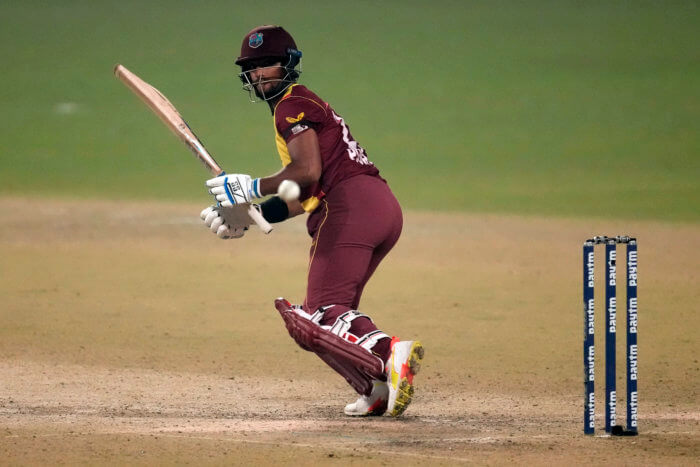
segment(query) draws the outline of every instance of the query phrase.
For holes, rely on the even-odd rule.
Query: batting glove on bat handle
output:
[[[223,174],[206,181],[206,185],[209,189],[209,193],[213,195],[216,201],[225,207],[232,206],[238,204],[249,203],[254,199],[261,198],[260,187],[260,178],[252,179],[248,174]]]

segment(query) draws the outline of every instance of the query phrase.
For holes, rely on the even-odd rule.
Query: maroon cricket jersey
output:
[[[321,199],[335,186],[342,181],[361,174],[379,177],[379,170],[368,159],[365,151],[353,138],[345,121],[324,101],[304,86],[295,84],[288,89],[274,110],[274,121],[276,133],[276,145],[284,167],[291,162],[287,144],[296,137],[309,129],[313,129],[317,133],[322,161],[322,172],[319,182],[311,186],[303,188],[300,197],[302,205],[307,212],[312,212],[317,208]]]

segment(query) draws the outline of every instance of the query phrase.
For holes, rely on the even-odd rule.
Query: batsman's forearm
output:
[[[313,184],[319,180],[320,174],[308,167],[301,164],[296,164],[292,162],[276,174],[266,177],[260,179],[260,191],[262,195],[269,195],[276,194],[280,183],[285,180],[292,180],[299,184],[302,188]]]
[[[288,145],[289,156],[292,161],[276,174],[261,179],[260,184],[262,195],[276,194],[280,183],[285,180],[291,180],[297,183],[302,188],[312,185],[320,180],[322,171],[322,161],[317,136],[313,129],[309,129],[300,135],[292,140]]]
[[[298,200],[293,200],[295,201],[288,201],[286,202],[288,209],[288,218],[291,218],[297,216],[306,212],[301,204]]]

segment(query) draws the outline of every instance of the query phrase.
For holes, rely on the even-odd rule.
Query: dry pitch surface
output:
[[[267,237],[254,230],[241,240],[219,241],[198,222],[199,205],[35,201],[0,198],[0,459],[13,464],[95,463],[166,464],[176,463],[409,464],[553,464],[593,462],[697,465],[700,460],[700,412],[698,392],[700,227],[696,225],[413,213],[407,213],[403,238],[367,287],[361,308],[384,330],[407,339],[420,338],[427,349],[413,404],[402,419],[347,419],[341,407],[354,398],[352,391],[314,356],[295,347],[271,303],[280,294],[297,301],[303,297],[308,241],[301,222],[289,222]],[[582,433],[582,368],[581,241],[593,233],[634,233],[640,238],[640,436],[635,438],[585,437]],[[602,311],[598,305],[598,356],[602,356]],[[602,375],[598,385],[599,417],[602,413]],[[618,346],[618,368],[624,368],[623,345]],[[624,400],[624,378],[621,371],[617,389]],[[618,410],[624,419],[622,399]]]

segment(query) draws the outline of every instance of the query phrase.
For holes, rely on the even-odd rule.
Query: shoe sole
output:
[[[386,404],[383,407],[366,412],[356,412],[344,411],[345,415],[352,417],[366,417],[383,416],[386,411]]]
[[[359,417],[382,416],[386,412],[387,408],[387,400],[378,400],[374,405],[369,408],[367,412],[351,411],[344,409],[344,414],[352,417]]]
[[[419,371],[421,366],[421,362],[424,356],[424,348],[420,342],[416,341],[412,345],[409,354],[408,364],[409,370],[407,375],[401,379],[398,385],[396,400],[390,415],[394,417],[401,416],[411,402],[414,394],[413,378]]]

